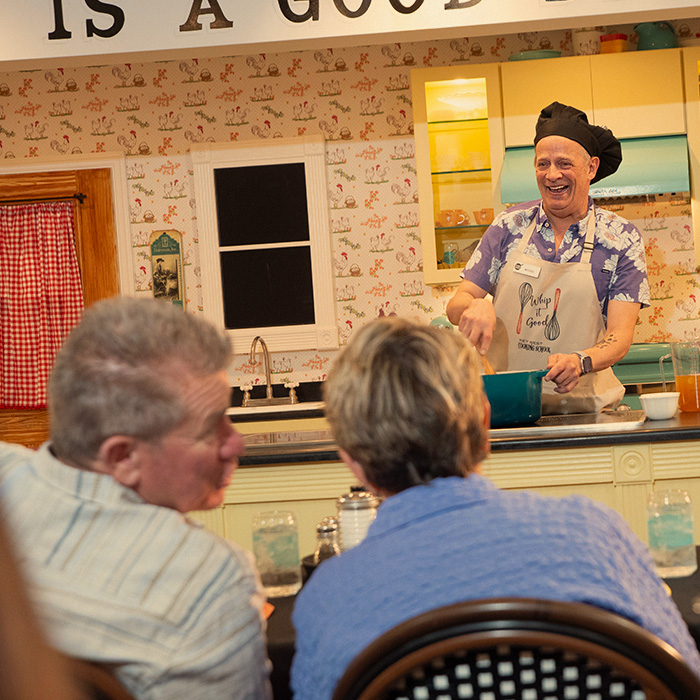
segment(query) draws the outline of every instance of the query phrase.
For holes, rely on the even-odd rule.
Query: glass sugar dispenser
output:
[[[340,546],[343,551],[350,549],[360,543],[366,536],[368,528],[375,518],[381,499],[371,492],[366,490],[361,486],[352,486],[349,492],[341,496],[337,500],[338,517],[340,532]]]
[[[338,539],[338,531],[339,527],[338,518],[334,516],[327,516],[320,521],[316,526],[317,539],[316,548],[313,557],[313,564],[317,565],[321,562],[334,556],[339,555],[341,551]]]

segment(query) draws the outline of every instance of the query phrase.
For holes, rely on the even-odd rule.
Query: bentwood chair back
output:
[[[699,700],[700,681],[675,649],[638,625],[613,613],[586,604],[526,599],[503,598],[459,603],[434,610],[404,622],[372,642],[351,663],[336,687],[332,700]]]

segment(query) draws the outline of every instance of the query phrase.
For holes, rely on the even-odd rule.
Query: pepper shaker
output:
[[[324,518],[316,525],[317,539],[316,549],[313,555],[313,562],[315,566],[324,560],[340,554],[341,553],[338,541],[338,519],[334,516],[329,516]]]

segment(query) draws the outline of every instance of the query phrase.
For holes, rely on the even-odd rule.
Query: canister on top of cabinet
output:
[[[594,27],[585,27],[574,30],[572,33],[573,46],[575,55],[592,55],[601,53],[601,36],[603,33],[600,28]]]
[[[600,37],[600,53],[603,54],[607,53],[624,52],[628,50],[627,35],[622,33],[617,33],[613,34],[608,34]]]

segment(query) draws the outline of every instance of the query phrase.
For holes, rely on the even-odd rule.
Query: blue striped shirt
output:
[[[81,470],[55,460],[46,444],[38,452],[0,442],[0,496],[22,568],[31,585],[34,602],[53,644],[71,656],[115,664],[118,678],[139,699],[158,700],[231,698],[268,700],[270,696],[262,610],[264,598],[257,575],[247,553],[174,510],[147,503],[107,475]]]

